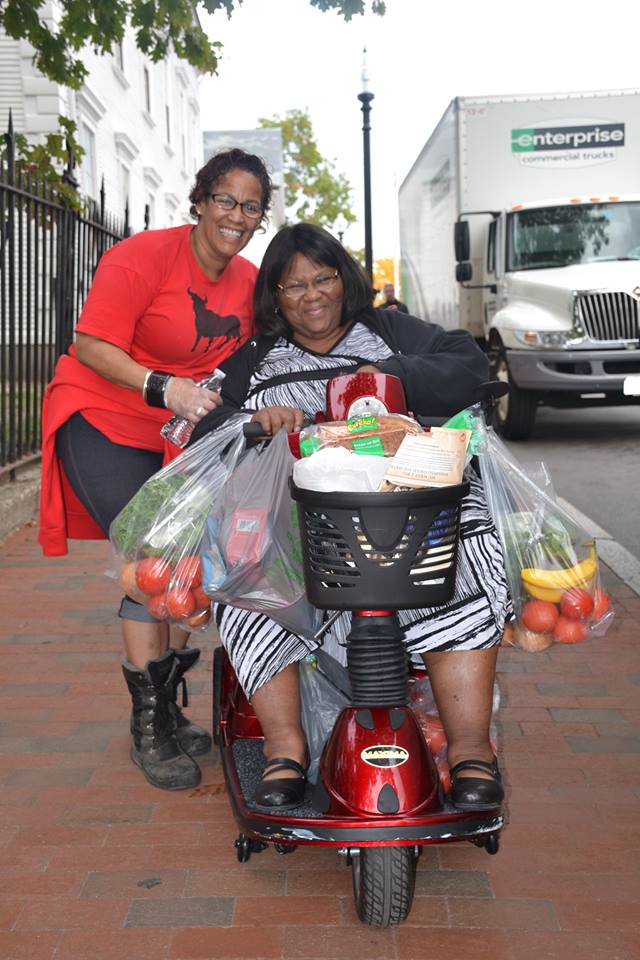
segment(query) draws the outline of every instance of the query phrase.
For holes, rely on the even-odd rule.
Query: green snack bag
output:
[[[476,454],[481,447],[483,438],[478,423],[478,417],[472,408],[466,408],[454,415],[447,421],[442,426],[447,429],[466,429],[472,431],[467,450],[467,461]]]

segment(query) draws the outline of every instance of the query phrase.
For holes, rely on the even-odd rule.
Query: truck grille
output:
[[[592,340],[601,341],[636,340],[640,335],[640,303],[627,293],[621,292],[596,292],[576,296],[577,316],[586,333]]]

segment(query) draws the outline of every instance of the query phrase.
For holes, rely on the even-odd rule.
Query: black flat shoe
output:
[[[490,763],[485,761],[473,759],[461,761],[450,769],[451,785],[450,800],[454,807],[463,811],[481,811],[493,809],[500,806],[504,798],[504,790],[502,786],[500,773],[496,759]],[[493,780],[471,777],[462,778],[457,775],[462,771],[471,769],[480,770],[491,774]]]
[[[263,778],[266,773],[290,770],[300,775],[295,778],[280,778],[261,781],[254,796],[254,802],[256,806],[267,808],[275,811],[299,805],[304,797],[306,785],[306,769],[296,761],[288,758],[275,758],[267,762],[263,772]]]

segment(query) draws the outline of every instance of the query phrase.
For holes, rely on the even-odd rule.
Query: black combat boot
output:
[[[130,757],[136,765],[141,768],[147,780],[153,785],[164,789],[175,790],[195,787],[200,781],[201,775],[199,767],[182,749],[176,735],[177,724],[173,704],[176,682],[175,678],[179,667],[173,651],[168,651],[162,657],[148,662],[143,671],[126,661],[123,665],[123,673],[132,698],[132,714],[133,740]]]
[[[186,707],[188,703],[187,685],[184,676],[196,663],[200,656],[200,650],[196,648],[186,648],[182,650],[171,650],[178,665],[174,680],[174,689],[172,701],[172,706],[176,719],[176,736],[184,752],[190,756],[197,756],[208,752],[212,745],[212,739],[205,729],[191,722],[182,712],[181,707],[177,705],[178,687],[182,684],[182,706]]]

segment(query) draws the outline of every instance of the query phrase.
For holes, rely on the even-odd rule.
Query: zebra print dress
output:
[[[459,553],[455,593],[451,601],[439,607],[398,611],[398,615],[408,652],[415,658],[424,652],[489,648],[500,642],[505,622],[513,616],[504,569],[502,549],[485,501],[482,486],[476,474],[470,468],[466,474],[472,488],[462,503]],[[328,354],[316,354],[282,338],[277,341],[253,375],[244,408],[256,410],[266,406],[288,406],[303,409],[306,421],[314,421],[316,413],[324,409],[327,380],[295,381],[296,372],[327,369],[356,362],[379,363],[392,355],[390,348],[379,336],[362,324],[355,324]],[[220,636],[244,691],[249,696],[288,665],[301,660],[318,646],[318,642],[292,634],[264,615],[224,605],[216,605],[215,614]],[[320,642],[327,651],[342,663],[346,662],[344,646],[352,617],[346,612],[340,615]],[[267,382],[285,372],[293,378],[292,382],[271,385]],[[324,613],[325,620],[331,616],[331,610]]]

